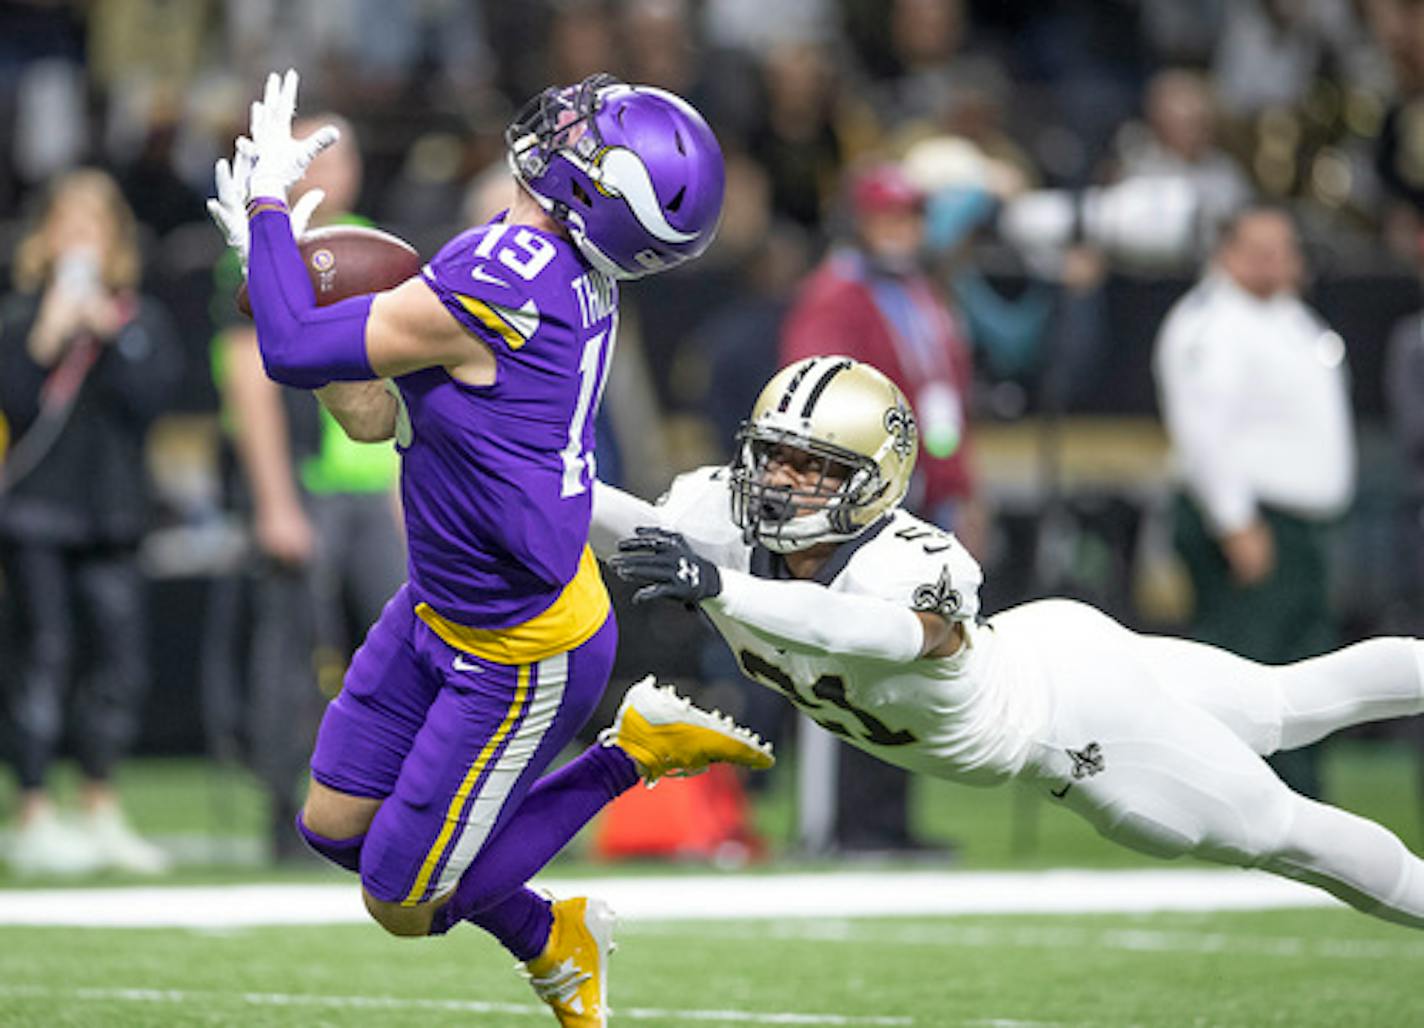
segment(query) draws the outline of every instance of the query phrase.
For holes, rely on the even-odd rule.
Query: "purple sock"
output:
[[[494,935],[519,961],[528,961],[542,953],[548,941],[553,921],[552,902],[524,887],[493,906],[470,916],[467,920]]]
[[[523,933],[539,931],[538,944],[531,956],[542,950],[548,931],[547,904],[523,885],[558,853],[588,821],[608,803],[640,780],[635,764],[620,748],[595,745],[565,766],[537,781],[510,820],[492,837],[460,879],[450,900],[436,912],[430,934],[442,934],[464,919],[486,928],[518,956],[517,945],[528,951],[532,936]],[[530,901],[544,905],[545,920],[536,924]]]
[[[347,839],[339,840],[330,839],[315,832],[305,825],[300,812],[295,819],[296,827],[308,845],[317,853],[346,870],[359,873],[362,847],[366,837],[366,832]]]

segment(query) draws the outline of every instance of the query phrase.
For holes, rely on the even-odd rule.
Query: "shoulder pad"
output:
[[[451,239],[424,268],[421,275],[459,322],[493,346],[517,350],[524,346],[546,319],[568,320],[566,308],[573,302],[569,285],[579,270],[578,260],[571,246],[526,226],[508,226],[499,221],[468,230]]]
[[[853,588],[919,611],[934,612],[950,620],[973,620],[980,608],[978,592],[983,580],[982,569],[954,535],[903,511],[896,511],[890,523],[852,559],[846,570]]]

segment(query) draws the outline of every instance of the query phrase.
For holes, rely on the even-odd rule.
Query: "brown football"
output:
[[[392,288],[417,274],[423,264],[415,248],[394,235],[374,228],[350,225],[335,225],[309,230],[299,241],[299,249],[314,289],[318,306],[323,306],[351,296],[377,292]],[[244,280],[236,296],[237,307],[244,314],[251,316],[247,285]]]

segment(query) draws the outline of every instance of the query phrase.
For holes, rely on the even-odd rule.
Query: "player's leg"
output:
[[[311,782],[304,807],[296,822],[299,833],[316,852],[345,869],[358,873],[368,827],[385,798],[393,791],[405,759],[439,690],[438,680],[424,672],[412,647],[412,634],[417,623],[407,589],[401,588],[395,593],[351,661],[341,693],[325,708],[311,760]]]
[[[1371,639],[1321,656],[1277,667],[1262,665],[1207,645],[1178,639],[1133,636],[1143,662],[1164,689],[1214,715],[1261,755],[1306,745],[1349,725],[1424,712],[1424,645],[1417,640],[1396,637]]]
[[[579,896],[551,902],[523,884],[559,852],[589,819],[609,802],[641,779],[651,780],[675,770],[696,771],[716,760],[769,767],[770,754],[754,737],[725,718],[699,710],[649,676],[628,690],[612,726],[600,735],[600,742],[555,772],[537,779],[522,800],[512,794],[451,891],[442,892],[426,928],[438,935],[464,919],[490,932],[523,962],[536,994],[549,1004],[562,1025],[585,1027],[603,1024],[606,1013],[606,973],[614,918],[602,901]],[[614,635],[612,618],[599,635],[557,660],[542,662],[531,677],[552,687],[562,672],[571,721],[550,731],[529,769],[534,774],[564,746],[595,705],[611,667]],[[373,913],[396,915],[384,924],[402,933],[421,927],[420,917],[430,903],[399,911],[374,909]],[[444,876],[455,873],[451,864],[464,858],[457,845]]]
[[[431,932],[440,932],[464,919],[494,931],[490,918],[498,915],[499,905],[541,869],[599,810],[640,780],[652,781],[673,771],[698,771],[715,761],[763,768],[771,765],[769,750],[756,736],[723,717],[702,711],[667,687],[659,688],[650,675],[627,690],[612,726],[600,734],[600,742],[561,768],[539,779],[509,818],[494,831],[435,918]]]
[[[299,808],[299,784],[311,751],[313,735],[324,712],[313,663],[315,654],[313,568],[285,566],[273,560],[266,561],[253,582],[253,626],[248,667],[247,729],[252,740],[249,761],[269,800],[269,844],[272,858],[282,860],[298,855],[301,846],[290,830]]]
[[[611,617],[595,635],[575,649],[531,664],[509,665],[486,660],[452,648],[428,630],[416,632],[418,656],[443,683],[400,770],[394,790],[373,821],[362,853],[362,877],[372,915],[396,935],[423,935],[429,931],[434,910],[449,898],[484,847],[510,824],[533,785],[588,718],[602,694],[616,649],[617,625]],[[542,946],[549,925],[547,903],[540,917],[526,898],[523,908],[488,926],[515,954]],[[553,825],[525,825],[520,840],[547,860],[571,838]],[[565,777],[590,778],[599,789],[599,769],[585,759],[565,773]],[[504,895],[520,890],[522,879],[509,883]]]
[[[1157,686],[1140,650],[1125,645],[1117,626],[1079,619],[1074,628],[1075,647],[1049,646],[1055,657],[1046,669],[1055,712],[1028,771],[1044,779],[1049,794],[1090,821],[1102,835],[1132,848],[1167,858],[1187,854],[1244,867],[1259,867],[1320,886],[1358,909],[1401,923],[1424,926],[1424,864],[1384,827],[1292,793],[1250,747],[1215,716]]]
[[[145,690],[150,677],[147,610],[144,586],[135,554],[127,551],[89,552],[75,566],[77,592],[93,619],[93,659],[81,683],[82,702],[76,705],[76,751],[85,780],[86,831],[107,866],[140,874],[159,874],[169,869],[171,861],[163,851],[137,834],[122,814],[118,794],[111,781],[113,770],[127,753],[136,734]]]

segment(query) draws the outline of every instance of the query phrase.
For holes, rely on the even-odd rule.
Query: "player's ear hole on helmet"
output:
[[[571,187],[574,197],[586,207],[592,208],[592,201],[588,194],[577,181],[571,182]]]
[[[675,213],[680,209],[686,192],[686,186],[680,188],[671,201],[665,205],[668,211]]]

